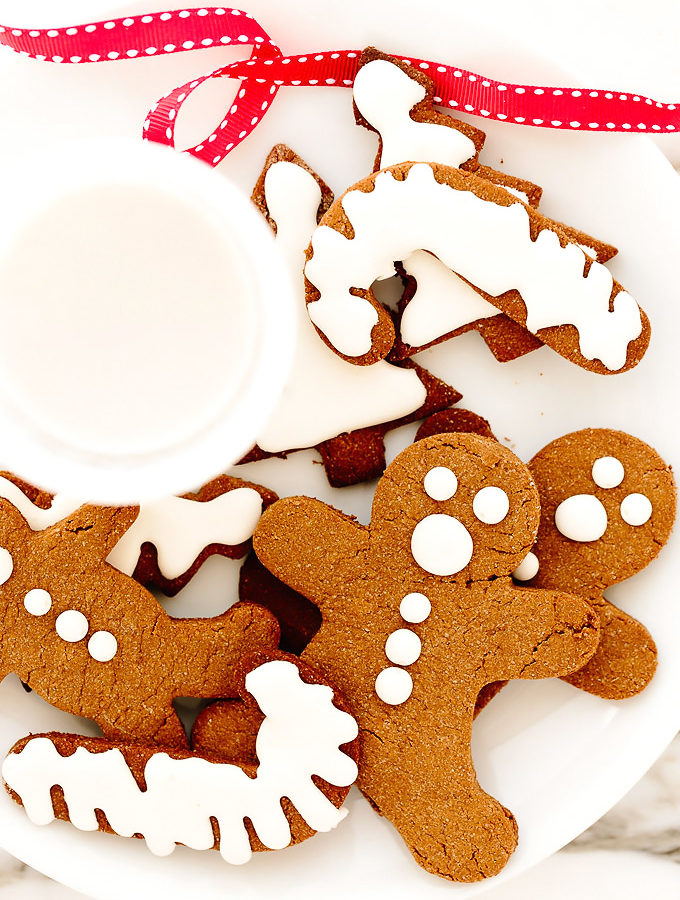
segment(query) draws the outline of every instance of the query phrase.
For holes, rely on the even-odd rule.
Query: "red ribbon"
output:
[[[250,58],[229,64],[172,90],[155,104],[144,123],[144,137],[174,147],[175,120],[186,98],[207,79],[214,77],[239,78],[241,86],[228,112],[211,135],[188,151],[214,167],[260,123],[281,86],[315,86],[352,87],[361,52],[354,50],[326,51],[287,57],[249,13],[239,10],[217,7],[178,10],[106,20],[89,24],[51,29],[25,29],[0,26],[0,42],[27,57],[54,63],[93,63],[196,50],[218,46],[251,46]],[[587,131],[630,131],[646,133],[670,133],[680,129],[680,108],[636,94],[578,88],[521,85],[499,81],[452,66],[414,58],[398,57],[424,70],[434,82],[436,104],[487,118],[540,127]]]

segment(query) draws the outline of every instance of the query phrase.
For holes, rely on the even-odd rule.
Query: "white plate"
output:
[[[348,803],[350,815],[337,830],[280,853],[260,854],[245,868],[229,868],[216,853],[199,854],[180,847],[170,858],[153,858],[142,842],[79,832],[63,822],[39,829],[0,791],[0,844],[30,865],[87,894],[104,899],[125,896],[210,897],[344,897],[355,891],[387,891],[392,897],[470,895],[521,872],[564,845],[611,807],[640,777],[662,751],[680,726],[680,618],[674,585],[680,575],[677,533],[656,564],[610,593],[611,598],[647,623],[657,642],[661,663],[652,685],[637,699],[613,704],[582,693],[559,681],[512,684],[482,713],[474,729],[474,756],[481,784],[516,814],[521,834],[518,850],[500,877],[481,885],[459,888],[425,873],[414,863],[395,831],[354,791]],[[621,251],[610,267],[640,301],[654,323],[652,343],[646,359],[628,375],[602,377],[580,370],[545,348],[511,364],[498,365],[474,333],[423,354],[421,360],[464,392],[464,404],[490,418],[495,430],[525,459],[553,437],[587,425],[618,427],[642,436],[680,469],[680,430],[676,410],[678,305],[674,296],[675,258],[680,240],[680,181],[655,147],[643,137],[555,132],[484,122],[489,134],[483,160],[544,185],[544,211],[615,243]],[[377,44],[390,51],[418,54],[511,80],[560,83],[575,81],[530,50],[443,3],[349,0],[325,7],[316,0],[247,0],[249,9],[288,52]],[[33,141],[53,142],[86,134],[136,134],[148,105],[167,88],[234,55],[218,51],[100,66],[44,66],[7,54],[0,55],[0,163],[11,160]],[[271,144],[287,141],[339,190],[367,172],[374,152],[374,137],[353,125],[350,92],[344,89],[284,88],[257,132],[224,163],[221,171],[249,189]],[[367,520],[371,491],[368,487],[331,490],[311,450],[284,462],[273,460],[249,466],[240,471],[284,493],[310,492]],[[28,731],[72,728],[74,719],[53,710],[9,677],[0,687],[0,753]],[[237,565],[214,557],[181,596],[166,605],[173,615],[219,612],[234,599]],[[207,134],[234,88],[215,81],[181,124],[185,141]],[[27,22],[23,0],[2,0],[0,21]],[[412,427],[389,437],[390,457],[411,439]],[[140,12],[143,3],[108,3],[97,9]],[[54,24],[69,21],[65,1]]]

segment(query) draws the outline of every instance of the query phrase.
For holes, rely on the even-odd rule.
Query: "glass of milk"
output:
[[[0,463],[28,481],[49,490],[102,503],[124,504],[182,492],[197,486],[235,463],[252,445],[274,407],[291,363],[296,329],[292,289],[269,228],[247,197],[202,162],[164,147],[139,140],[118,138],[69,143],[4,172],[0,235]]]

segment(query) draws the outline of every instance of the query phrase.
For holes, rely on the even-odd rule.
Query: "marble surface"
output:
[[[491,888],[486,896],[498,900],[523,900],[547,896],[552,900],[571,900],[575,897],[633,900],[645,895],[660,900],[676,900],[680,895],[680,734],[647,775],[603,818],[562,851],[510,883]],[[610,87],[643,93],[666,101],[680,100],[680,4],[675,0],[647,0],[643,5],[634,0],[570,0],[570,4],[548,4],[535,0],[486,0],[479,4],[480,13],[501,22],[504,27],[541,46],[549,54],[581,74],[583,83],[593,87]],[[51,881],[0,850],[0,900],[75,900],[82,895]],[[680,166],[680,135],[657,139],[657,143],[676,166]],[[91,0],[92,18],[96,18],[97,0]],[[447,0],[463,5],[467,0]],[[292,12],[295,0],[287,0]]]

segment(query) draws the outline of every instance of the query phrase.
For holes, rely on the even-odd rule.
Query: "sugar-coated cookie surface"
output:
[[[556,439],[536,454],[528,465],[541,497],[541,521],[530,564],[520,575],[533,586],[571,591],[587,598],[597,611],[602,628],[599,649],[583,669],[565,678],[577,687],[606,698],[621,699],[638,693],[649,683],[655,671],[657,654],[654,641],[644,625],[606,599],[605,590],[642,570],[658,555],[672,531],[676,509],[676,489],[671,469],[651,447],[632,435],[608,429],[586,429]]]
[[[516,588],[509,576],[533,545],[539,521],[538,496],[527,468],[509,451],[488,438],[465,434],[430,437],[406,448],[387,469],[376,490],[369,528],[319,501],[299,496],[278,501],[265,512],[255,532],[254,547],[262,563],[288,586],[308,597],[321,610],[322,624],[302,656],[331,676],[348,700],[359,725],[362,742],[358,783],[376,809],[394,824],[418,862],[429,871],[451,880],[474,881],[499,872],[515,848],[518,833],[511,813],[480,789],[470,756],[471,727],[478,694],[485,684],[505,678],[540,678],[567,674],[582,667],[597,649],[598,617],[583,599],[559,591]],[[456,478],[456,491],[445,501],[428,496],[424,480],[433,469],[449,469]],[[402,601],[414,594],[424,595],[432,610],[420,623],[407,606],[408,620],[401,615]],[[474,513],[475,497],[490,486],[499,491],[485,507],[484,517],[497,520],[491,526]]]
[[[292,657],[269,659],[249,669],[245,677],[245,690],[259,707],[256,747],[257,761],[226,760],[217,752],[167,750],[138,743],[115,744],[107,740],[55,733],[28,737],[16,743],[3,762],[2,772],[8,791],[36,824],[46,824],[57,818],[69,820],[80,830],[106,830],[126,837],[143,836],[151,852],[166,856],[180,843],[197,850],[217,848],[227,863],[242,864],[250,860],[253,850],[282,849],[309,837],[316,831],[331,831],[347,813],[340,808],[357,773],[357,726],[341,697],[317,675]]]
[[[650,333],[648,320],[633,298],[616,283],[605,266],[591,259],[553,223],[503,189],[468,172],[436,164],[404,163],[381,171],[356,184],[332,205],[313,235],[306,266],[308,311],[321,336],[342,356],[360,364],[370,364],[390,353],[395,341],[394,325],[371,291],[373,281],[392,272],[395,259],[403,259],[416,250],[429,250],[454,272],[479,288],[483,297],[573,363],[602,374],[624,371],[635,365],[647,349]]]

